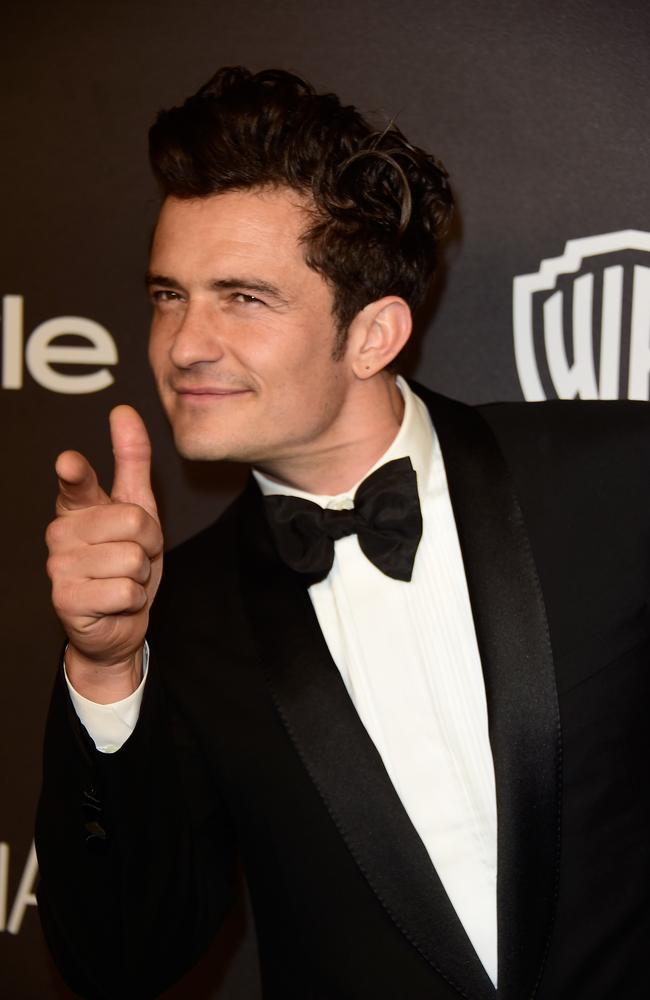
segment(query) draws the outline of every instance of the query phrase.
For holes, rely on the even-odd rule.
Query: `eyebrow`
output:
[[[272,298],[282,304],[288,304],[286,297],[280,292],[279,288],[271,283],[259,278],[241,277],[234,276],[226,278],[212,280],[208,283],[209,287],[215,290],[229,290],[238,289],[261,294]],[[182,291],[183,287],[179,281],[169,276],[147,272],[145,276],[145,284],[147,288],[158,285],[172,289]]]
[[[145,286],[147,289],[153,285],[160,285],[177,290],[182,290],[181,284],[175,279],[171,277],[156,273],[146,272],[144,279]]]

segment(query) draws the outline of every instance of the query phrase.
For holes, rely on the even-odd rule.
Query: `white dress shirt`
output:
[[[355,535],[336,540],[333,568],[324,580],[310,587],[309,593],[329,650],[360,718],[380,754],[392,782],[489,977],[497,984],[496,862],[497,840],[496,798],[484,683],[461,553],[440,448],[425,405],[399,376],[397,382],[405,402],[404,418],[395,440],[369,473],[392,459],[409,457],[416,472],[423,519],[423,531],[410,583],[388,578],[363,555]],[[125,741],[136,722],[143,685],[132,696],[112,706],[96,705],[69,689],[78,715],[99,749],[110,753]],[[335,510],[350,507],[358,484],[338,496],[315,496],[280,484],[253,470],[262,492],[299,496]]]

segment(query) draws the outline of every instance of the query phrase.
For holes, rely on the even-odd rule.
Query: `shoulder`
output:
[[[601,636],[616,622],[630,621],[647,602],[650,573],[650,404],[638,402],[551,401],[542,403],[496,404],[477,408],[494,433],[509,470],[528,533],[543,590],[556,649],[567,648],[580,636]]]
[[[412,387],[430,408],[434,420],[442,402],[448,418],[461,422],[468,420],[466,415],[478,416],[491,432],[513,472],[534,477],[563,475],[568,467],[584,475],[595,474],[605,466],[610,472],[620,469],[633,476],[636,470],[645,469],[645,481],[650,486],[647,466],[650,461],[650,403],[633,401],[578,401],[556,400],[534,403],[514,401],[489,403],[474,406],[446,399],[413,382]]]
[[[631,401],[558,401],[536,403],[497,403],[476,407],[477,411],[490,427],[510,467],[518,478],[531,479],[538,489],[547,494],[548,487],[580,492],[598,485],[605,493],[619,494],[625,484],[633,493],[650,501],[650,404]]]
[[[549,447],[562,449],[598,440],[602,445],[614,441],[620,444],[622,435],[637,447],[647,450],[650,427],[650,403],[623,400],[611,401],[553,400],[544,402],[511,402],[483,404],[475,408],[490,426],[497,437],[513,445],[519,441],[531,445],[538,441]]]
[[[497,445],[522,510],[534,547],[541,561],[553,554],[582,565],[593,564],[597,551],[605,546],[610,553],[615,551],[629,563],[646,560],[650,545],[650,409],[649,403],[626,401],[552,401],[537,403],[515,402],[492,403],[474,407],[444,400],[441,410],[438,398],[413,386],[430,407],[435,424],[437,412],[444,412],[446,424],[453,422],[468,429],[464,441],[468,457],[484,448],[486,428]]]

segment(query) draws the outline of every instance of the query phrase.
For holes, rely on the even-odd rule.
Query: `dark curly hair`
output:
[[[349,325],[356,314],[369,303],[389,294],[401,295],[414,310],[423,299],[436,264],[439,243],[452,215],[453,200],[445,167],[431,155],[411,144],[393,123],[378,131],[352,106],[343,106],[335,94],[317,94],[309,83],[286,71],[271,69],[254,74],[242,67],[224,67],[181,106],[160,112],[149,133],[151,165],[164,197],[200,198],[230,190],[243,190],[265,186],[288,187],[307,197],[312,218],[302,237],[306,262],[332,285],[338,334],[336,352],[341,355]]]

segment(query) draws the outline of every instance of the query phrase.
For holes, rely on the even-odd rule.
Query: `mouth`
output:
[[[212,386],[173,386],[175,394],[181,399],[189,402],[193,401],[226,399],[246,395],[253,391],[247,388],[239,388]]]

